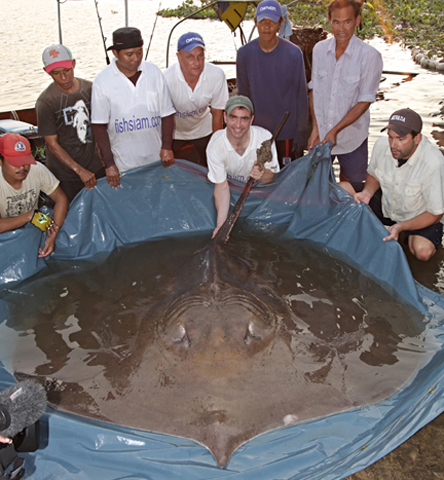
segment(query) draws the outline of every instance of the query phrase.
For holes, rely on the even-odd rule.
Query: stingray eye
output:
[[[173,333],[172,342],[174,345],[180,345],[185,347],[189,347],[191,343],[186,330],[184,326],[182,324],[178,324],[175,329]]]
[[[252,341],[257,340],[261,340],[261,336],[259,332],[258,333],[258,329],[254,323],[254,322],[250,321],[244,338],[244,341],[248,346]]]

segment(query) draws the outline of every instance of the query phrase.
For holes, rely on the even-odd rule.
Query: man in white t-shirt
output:
[[[68,199],[59,184],[59,180],[42,164],[36,162],[31,153],[29,141],[23,136],[11,133],[0,137],[0,164],[1,168],[0,181],[0,233],[14,230],[23,226],[30,221],[42,230],[46,230],[47,235],[43,249],[39,249],[39,257],[46,257],[53,252],[56,237],[65,219],[68,209]],[[46,223],[50,219],[35,211],[38,207],[38,202],[40,191],[46,193],[55,203],[52,223]]]
[[[223,110],[229,97],[226,76],[221,68],[205,62],[205,44],[203,38],[197,33],[190,32],[181,36],[178,41],[177,63],[166,70],[164,74],[176,112],[175,117],[175,127],[173,137],[173,150],[175,158],[185,159],[203,166],[207,166],[206,155],[205,151],[212,134],[216,131],[223,129]]]
[[[108,184],[114,187],[120,186],[120,173],[144,165],[160,160],[166,168],[175,162],[172,147],[172,135],[174,127],[174,116],[175,110],[164,78],[158,67],[151,63],[143,61],[143,40],[139,29],[131,27],[124,27],[113,32],[113,45],[107,49],[112,50],[115,57],[109,66],[99,73],[93,83],[92,94],[92,120],[94,135],[105,165]]]
[[[257,150],[265,140],[269,140],[273,135],[267,130],[258,126],[251,126],[254,119],[254,109],[251,100],[244,96],[234,96],[227,101],[225,108],[224,118],[226,125],[226,129],[215,132],[210,141],[207,148],[207,156],[209,172],[208,179],[215,184],[214,196],[217,213],[217,224],[212,236],[214,237],[227,218],[230,205],[230,192],[228,180],[235,180],[247,183],[250,176],[261,183],[270,183],[279,169],[276,147],[273,142],[272,147],[272,161],[265,163],[265,167],[261,172],[257,164]]]

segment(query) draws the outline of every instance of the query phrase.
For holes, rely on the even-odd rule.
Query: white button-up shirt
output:
[[[358,102],[375,102],[382,72],[383,63],[381,55],[376,49],[356,37],[352,36],[345,52],[336,61],[336,41],[334,37],[327,39],[316,44],[313,51],[312,79],[308,87],[313,90],[313,103],[321,142],[327,134]],[[337,137],[337,145],[332,149],[332,154],[350,153],[360,146],[368,136],[370,120],[370,113],[368,109],[360,118],[340,132]]]
[[[403,166],[398,167],[398,162],[392,155],[387,137],[380,138],[375,144],[368,169],[368,173],[379,181],[382,191],[382,209],[384,216],[398,222],[409,220],[425,212],[435,215],[444,214],[444,157],[438,148],[432,145],[427,137],[423,136],[414,153]]]

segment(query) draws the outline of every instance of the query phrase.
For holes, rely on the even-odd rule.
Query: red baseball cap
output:
[[[37,164],[31,152],[29,140],[19,134],[9,133],[0,138],[0,152],[6,161],[13,166],[18,167],[30,164]]]

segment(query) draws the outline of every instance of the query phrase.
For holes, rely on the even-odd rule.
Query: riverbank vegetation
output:
[[[422,48],[429,57],[444,58],[444,34],[442,26],[444,25],[444,0],[368,0],[363,4],[362,23],[357,34],[360,38],[367,39],[376,36],[384,37],[388,41],[401,41],[407,46],[414,46]],[[329,27],[326,15],[326,6],[330,0],[300,0],[289,6],[289,16],[294,26],[322,27],[329,32]],[[173,16],[182,18],[200,9],[211,2],[211,0],[185,0],[178,8],[161,10],[159,14],[163,16]],[[215,11],[211,6],[197,14],[197,18],[217,18]],[[246,18],[253,18],[255,7],[249,6]],[[281,3],[290,3],[285,0]]]

